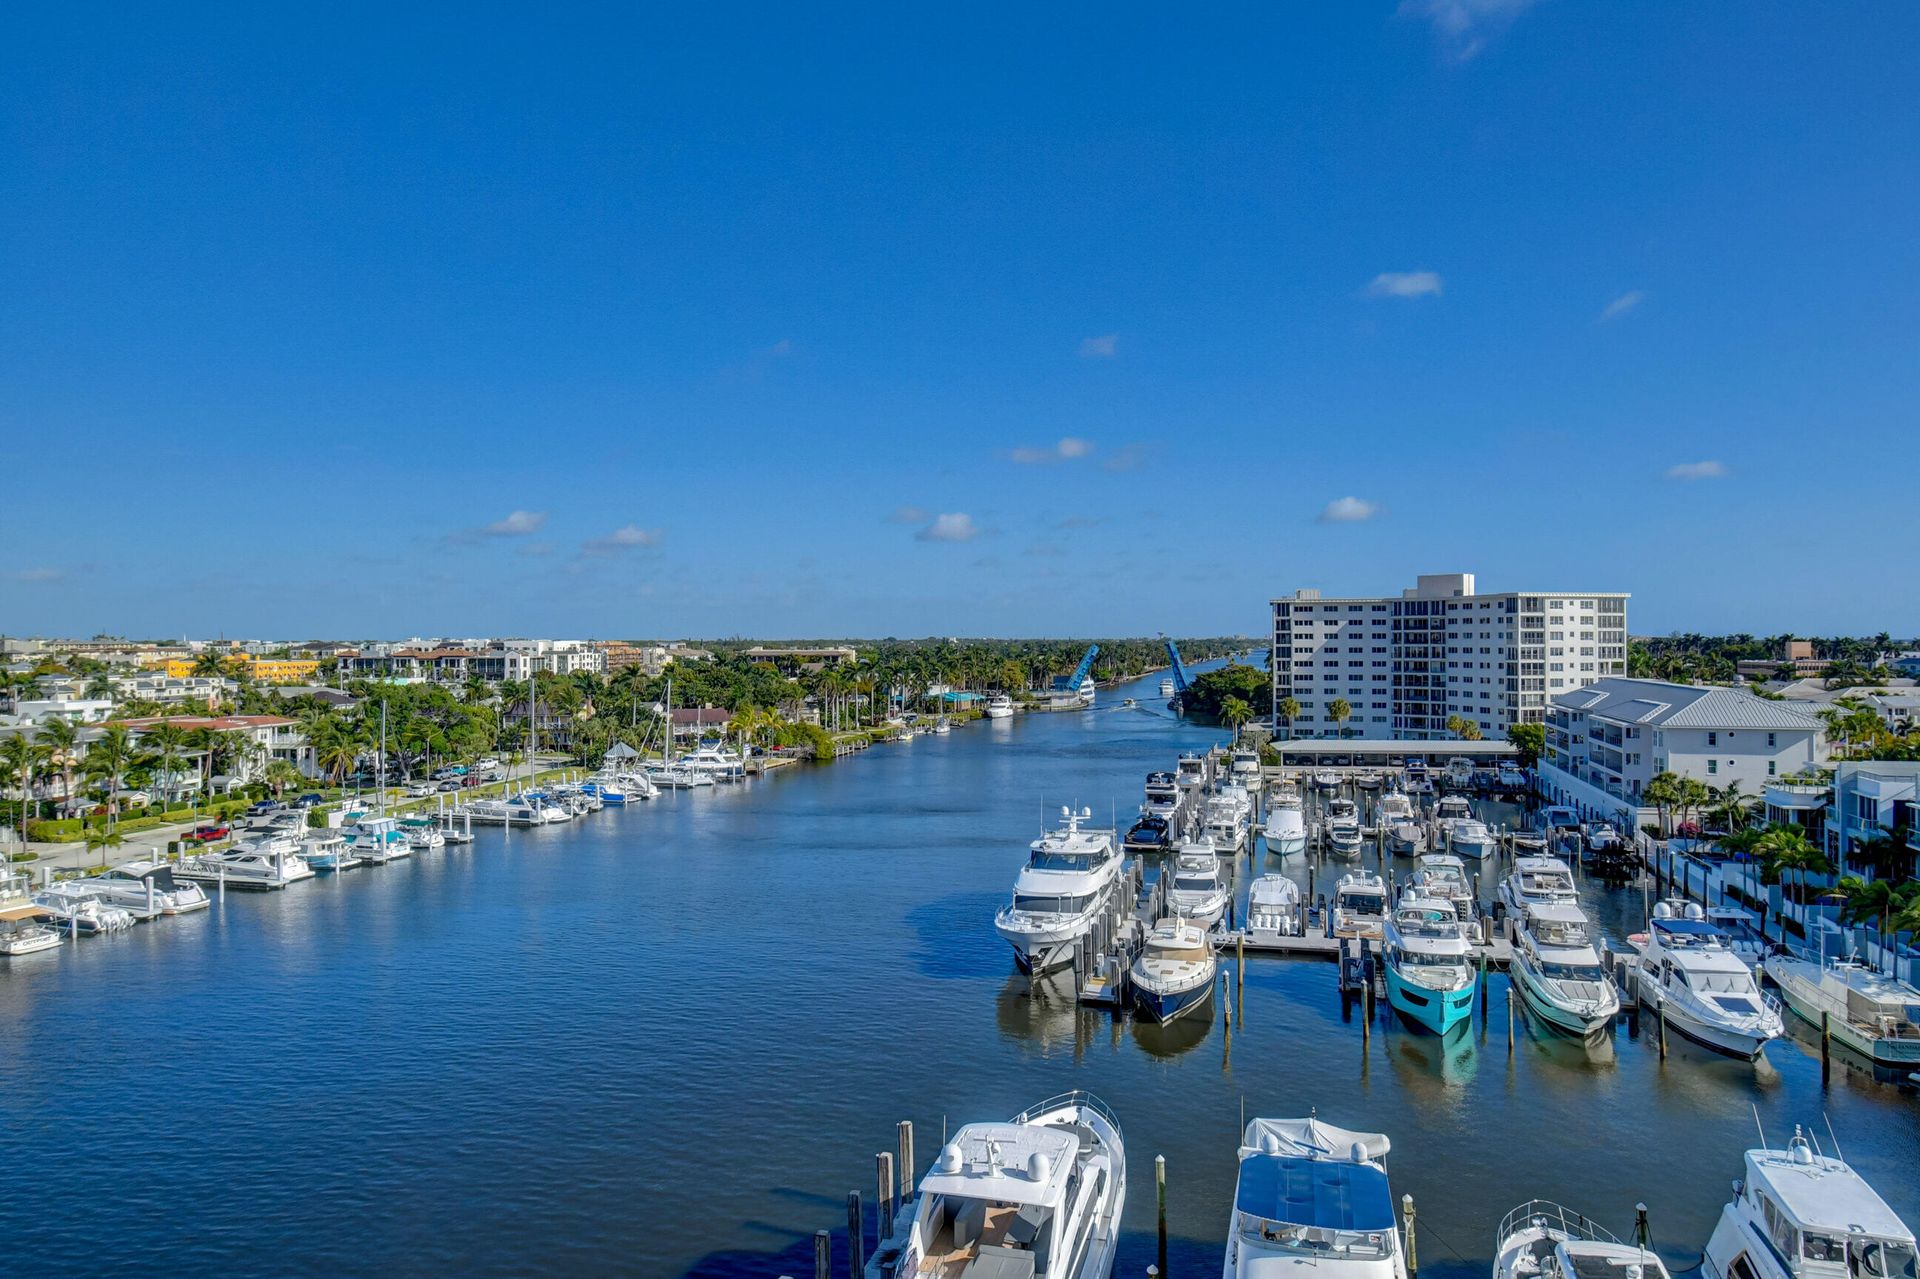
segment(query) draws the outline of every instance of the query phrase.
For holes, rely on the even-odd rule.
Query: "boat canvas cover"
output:
[[[1257,1118],[1249,1122],[1242,1141],[1244,1150],[1267,1150],[1267,1139],[1271,1138],[1279,1144],[1270,1153],[1305,1155],[1318,1154],[1344,1160],[1355,1143],[1360,1144],[1367,1158],[1375,1160],[1384,1159],[1390,1150],[1390,1140],[1383,1134],[1348,1130],[1314,1118],[1298,1119]]]
[[[1340,1160],[1282,1155],[1254,1154],[1241,1162],[1235,1208],[1249,1216],[1284,1223],[1351,1232],[1386,1232],[1394,1227],[1393,1205],[1386,1174],[1377,1167]]]
[[[1655,919],[1652,924],[1655,929],[1672,935],[1705,938],[1714,938],[1724,935],[1721,929],[1702,920],[1678,919]]]

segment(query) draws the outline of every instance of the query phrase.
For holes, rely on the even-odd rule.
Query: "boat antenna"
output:
[[[1764,1150],[1769,1148],[1765,1136],[1756,1104],[1750,1101],[1750,1107],[1754,1116],[1760,1140],[1760,1148]]]
[[[1836,1158],[1844,1162],[1844,1156],[1831,1122],[1830,1115],[1823,1108],[1823,1120],[1828,1128],[1830,1140],[1834,1147]]]

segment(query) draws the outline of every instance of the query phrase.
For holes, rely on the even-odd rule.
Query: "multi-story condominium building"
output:
[[[1473,574],[1420,575],[1414,588],[1394,597],[1329,598],[1309,589],[1273,601],[1272,683],[1276,732],[1286,725],[1277,707],[1289,696],[1301,705],[1291,727],[1294,736],[1435,739],[1451,736],[1447,721],[1457,716],[1476,725],[1484,738],[1496,738],[1516,723],[1543,722],[1551,696],[1626,670],[1626,593],[1509,592],[1477,595]],[[1330,707],[1343,699],[1352,710],[1344,723],[1333,720]]]
[[[1769,784],[1804,773],[1820,764],[1825,755],[1822,721],[1792,703],[1762,699],[1741,688],[1694,686],[1644,679],[1609,678],[1555,697],[1546,724],[1544,753],[1539,766],[1539,790],[1552,802],[1571,806],[1588,816],[1640,826],[1652,817],[1643,797],[1648,781],[1668,771],[1721,788],[1738,781],[1750,796],[1759,797]]]

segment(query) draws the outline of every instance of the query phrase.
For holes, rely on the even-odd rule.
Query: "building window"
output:
[[[1776,734],[1770,731],[1767,735],[1767,747],[1772,748],[1776,747]]]
[[[1713,759],[1706,760],[1708,776],[1717,775],[1718,767],[1718,761]]]
[[[1777,765],[1775,760],[1769,760],[1767,764],[1767,772],[1770,777],[1775,776],[1777,772]]]
[[[1707,735],[1708,739],[1707,743],[1710,747],[1717,746],[1718,733],[1714,731],[1709,731]]]

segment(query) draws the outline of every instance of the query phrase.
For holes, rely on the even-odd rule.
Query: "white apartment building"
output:
[[[1546,723],[1545,748],[1539,767],[1539,790],[1550,802],[1572,806],[1586,816],[1622,822],[1634,829],[1653,818],[1642,798],[1648,781],[1668,771],[1720,788],[1739,781],[1748,795],[1758,798],[1770,784],[1819,766],[1825,754],[1821,720],[1792,703],[1767,700],[1739,688],[1684,685],[1649,679],[1608,678],[1555,697]]]
[[[1395,597],[1328,598],[1311,589],[1273,600],[1272,686],[1275,707],[1290,696],[1301,705],[1292,727],[1294,737],[1347,737],[1432,740],[1452,736],[1445,725],[1456,714],[1477,725],[1484,738],[1497,739],[1514,723],[1543,722],[1551,696],[1626,671],[1626,593],[1509,592],[1477,595],[1474,574],[1419,575],[1416,586]],[[1333,702],[1344,699],[1352,709],[1351,718],[1339,725],[1328,712]],[[1275,709],[1276,733],[1285,725]]]

